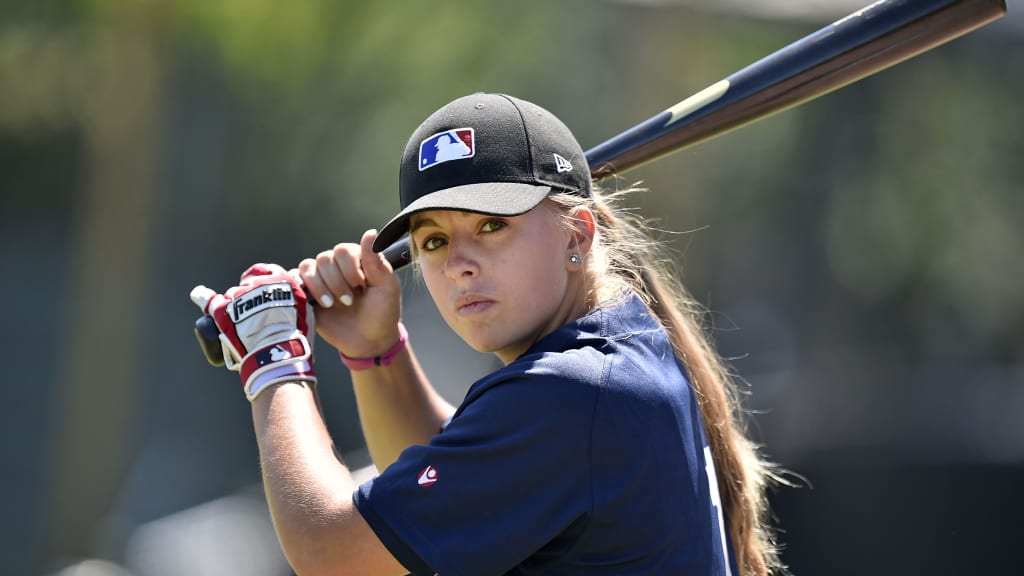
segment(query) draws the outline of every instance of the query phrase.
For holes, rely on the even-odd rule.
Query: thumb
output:
[[[393,269],[382,254],[373,251],[372,245],[377,236],[377,229],[370,229],[363,233],[360,243],[361,253],[360,260],[368,285],[377,285],[386,281],[393,273]]]

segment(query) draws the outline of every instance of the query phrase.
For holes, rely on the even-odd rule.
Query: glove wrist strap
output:
[[[316,379],[311,360],[311,351],[307,338],[299,332],[289,340],[268,345],[247,355],[241,363],[240,374],[247,398],[251,401],[272,384],[290,381],[307,381],[316,383]]]

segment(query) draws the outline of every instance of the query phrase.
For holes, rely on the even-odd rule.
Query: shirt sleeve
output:
[[[489,383],[478,393],[472,392],[445,430],[425,446],[413,446],[402,453],[398,460],[355,492],[354,503],[392,555],[414,574],[471,575],[505,573],[585,516],[592,508],[593,498],[590,478],[592,422],[599,389],[571,378],[520,375]]]

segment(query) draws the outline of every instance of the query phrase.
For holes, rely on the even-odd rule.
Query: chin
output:
[[[496,342],[486,334],[477,333],[475,334],[472,333],[468,334],[459,334],[463,341],[474,350],[481,353],[496,353],[501,351],[509,343],[505,342]]]
[[[476,351],[482,353],[495,353],[499,352],[501,348],[490,343],[482,342],[478,341],[472,341],[464,339],[471,348]]]

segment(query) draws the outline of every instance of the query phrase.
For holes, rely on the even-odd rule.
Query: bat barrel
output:
[[[626,171],[666,155],[820,96],[956,38],[1001,17],[1006,11],[1005,0],[884,0],[852,14],[750,65],[708,88],[586,152],[594,177],[598,179]]]

